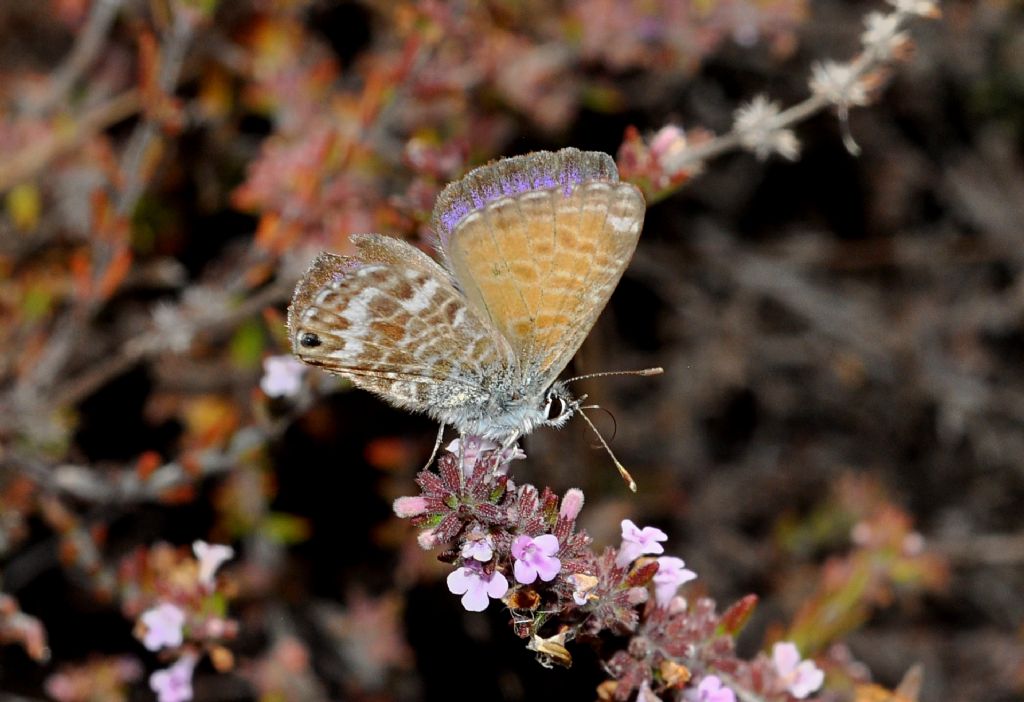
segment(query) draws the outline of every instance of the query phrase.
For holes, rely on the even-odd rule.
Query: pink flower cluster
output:
[[[156,652],[165,649],[180,649],[190,636],[198,638],[200,633],[214,636],[227,630],[222,619],[205,617],[194,610],[204,607],[201,601],[182,597],[181,602],[161,601],[143,612],[139,617],[142,643],[148,650]],[[188,647],[170,667],[155,671],[149,678],[150,687],[157,695],[159,702],[185,702],[192,699],[192,674],[200,656]],[[230,546],[211,544],[199,540],[193,544],[196,596],[201,597],[214,592],[216,586],[215,575],[220,566],[234,556],[234,551]],[[203,632],[189,631],[190,612],[193,626],[202,622]]]
[[[508,475],[508,463],[522,455],[519,451],[470,437],[451,444],[438,461],[438,473],[423,471],[417,477],[422,494],[396,499],[395,513],[421,527],[420,544],[427,548],[454,546],[457,567],[447,576],[447,586],[467,611],[480,612],[498,599],[514,613],[513,628],[544,665],[571,663],[566,642],[583,634],[595,636],[606,630],[632,637],[627,649],[615,653],[606,664],[615,685],[614,698],[654,702],[671,689],[688,702],[732,702],[755,693],[762,699],[775,699],[778,694],[803,700],[821,686],[824,674],[810,661],[802,661],[793,643],[776,643],[770,662],[764,655],[749,664],[734,657],[731,636],[752,611],[756,598],[747,598],[724,615],[716,615],[712,601],[700,598],[693,606],[678,594],[681,587],[698,577],[681,558],[663,554],[668,534],[653,526],[640,527],[627,518],[621,522],[621,544],[596,554],[586,533],[574,528],[585,500],[582,491],[571,489],[561,498],[528,485],[516,486]],[[540,625],[558,629],[554,636],[539,633]],[[691,669],[704,673],[691,681]],[[534,617],[536,610],[545,612],[545,618]]]

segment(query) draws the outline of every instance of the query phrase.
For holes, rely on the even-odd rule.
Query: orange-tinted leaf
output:
[[[655,558],[639,560],[627,577],[626,582],[630,587],[640,587],[646,585],[653,579],[654,575],[658,572],[659,564]]]
[[[126,277],[131,267],[133,258],[131,252],[126,246],[117,251],[99,280],[97,292],[99,299],[106,300],[111,297]]]
[[[71,256],[69,262],[70,271],[73,278],[76,295],[81,299],[86,299],[90,297],[92,286],[92,263],[87,250],[81,249],[74,252]]]
[[[732,636],[736,636],[746,625],[755,610],[758,603],[758,596],[751,594],[744,597],[735,603],[723,614],[718,626],[718,633]]]
[[[171,505],[186,504],[194,500],[196,494],[194,486],[190,485],[180,485],[164,490],[160,495],[160,501],[166,504]]]
[[[150,477],[155,470],[162,464],[162,457],[155,451],[147,451],[139,456],[136,466],[136,472],[140,479],[145,480]]]
[[[192,399],[185,403],[183,416],[190,445],[197,447],[206,447],[225,442],[237,427],[239,419],[237,407],[228,399],[213,395],[206,395]]]
[[[143,104],[150,104],[155,100],[159,99],[158,75],[160,66],[159,50],[157,41],[153,33],[142,29],[138,34],[139,83],[143,98]]]

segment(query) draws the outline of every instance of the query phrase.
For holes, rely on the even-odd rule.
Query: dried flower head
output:
[[[155,344],[173,353],[182,353],[190,349],[195,333],[195,325],[187,317],[179,306],[168,302],[159,302],[154,307],[151,313],[155,337]]]
[[[937,19],[942,15],[938,5],[934,0],[887,0],[889,4],[893,6],[897,12],[909,15],[915,15],[932,19]]]
[[[751,151],[760,159],[766,159],[774,152],[792,161],[799,155],[800,145],[793,130],[780,127],[778,123],[780,108],[778,102],[770,101],[763,95],[758,95],[750,102],[736,110],[734,114],[734,130],[738,135],[742,146]]]
[[[865,19],[865,30],[860,37],[866,51],[870,52],[878,58],[883,60],[891,57],[907,44],[909,38],[906,32],[900,31],[902,19],[899,13],[889,13],[871,12]]]
[[[852,106],[868,105],[869,99],[867,82],[860,75],[855,66],[850,63],[840,63],[831,60],[813,64],[810,85],[812,93],[843,109],[847,109]]]

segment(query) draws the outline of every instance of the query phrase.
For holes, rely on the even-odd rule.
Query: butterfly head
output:
[[[560,428],[578,411],[581,399],[574,398],[563,382],[555,382],[547,391],[544,396],[542,408],[543,420],[542,425]]]

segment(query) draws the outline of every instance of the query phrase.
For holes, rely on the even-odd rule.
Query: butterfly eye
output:
[[[320,346],[322,342],[321,341],[317,334],[310,332],[306,332],[301,335],[299,341],[300,345],[307,348],[314,348]]]
[[[560,397],[550,397],[546,409],[546,416],[549,421],[560,418],[565,413],[565,403]]]

